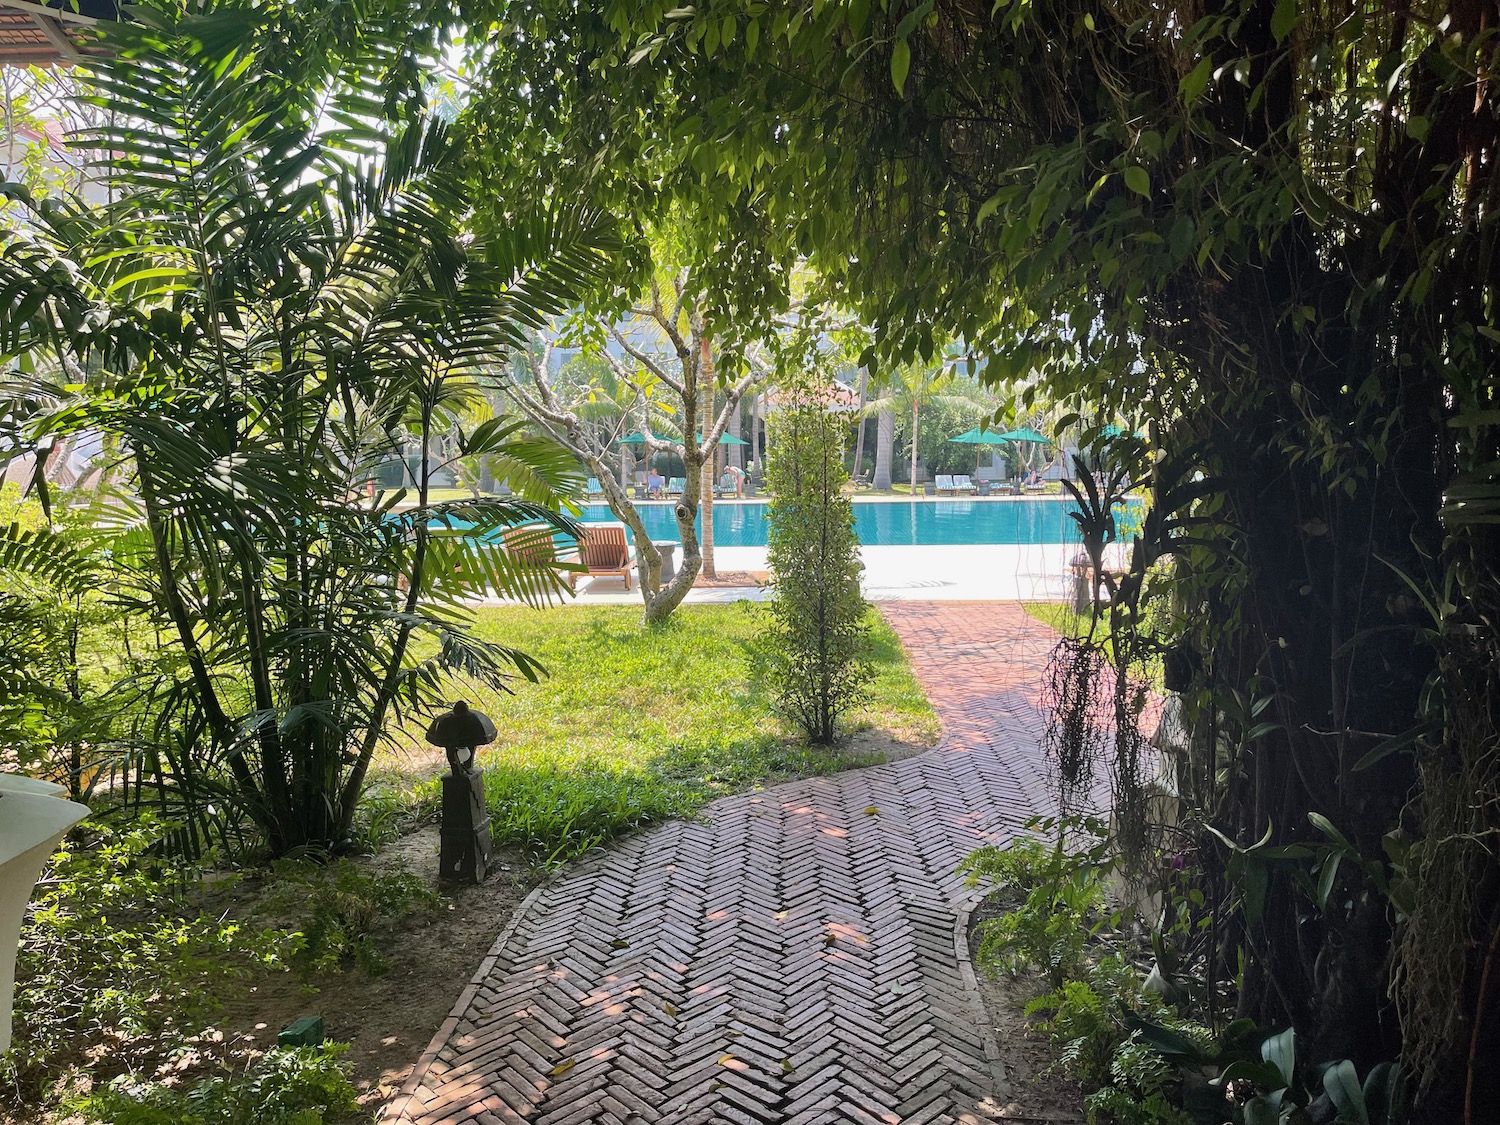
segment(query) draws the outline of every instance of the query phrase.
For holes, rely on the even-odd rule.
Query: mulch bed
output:
[[[694,588],[727,588],[761,586],[767,584],[770,576],[768,571],[719,571],[713,579],[700,573],[694,583]]]

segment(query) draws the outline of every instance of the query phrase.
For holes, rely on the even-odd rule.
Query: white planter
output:
[[[87,807],[59,798],[65,791],[59,786],[13,775],[0,774],[0,1053],[10,1047],[15,965],[22,917],[42,868],[63,834],[89,814]]]

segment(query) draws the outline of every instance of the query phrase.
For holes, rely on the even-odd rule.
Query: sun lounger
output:
[[[598,479],[590,476],[587,481],[587,492],[590,497],[598,496],[603,494],[603,490]]]
[[[685,478],[679,477],[669,478],[666,488],[666,494],[669,496],[681,496],[685,487]]]
[[[536,572],[537,576],[561,565],[565,567],[578,567],[579,561],[577,553],[571,550],[559,552],[551,528],[543,524],[533,524],[504,529],[502,536],[505,551],[513,557],[523,571]],[[570,588],[574,586],[577,573],[567,575]],[[550,588],[545,583],[535,587],[536,592]]]
[[[970,477],[966,474],[964,475],[956,475],[951,478],[953,488],[956,493],[973,493],[977,491],[976,487]]]
[[[935,478],[935,491],[939,494],[952,494],[955,490],[952,476],[939,474]]]
[[[579,542],[580,558],[588,576],[618,576],[623,577],[627,591],[632,589],[636,561],[627,544],[625,528],[622,524],[585,524]],[[577,578],[583,576],[575,573],[569,577],[570,586],[575,586]]]

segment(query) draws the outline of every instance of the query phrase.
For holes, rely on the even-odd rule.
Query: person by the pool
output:
[[[649,469],[647,479],[647,495],[652,498],[659,498],[663,495],[665,482],[654,466]]]
[[[1024,480],[1025,487],[1030,488],[1041,487],[1043,483],[1040,473],[1033,467],[1027,475]]]
[[[735,498],[743,497],[744,472],[733,466],[727,466],[721,477],[720,484],[720,490],[724,492],[731,492]]]

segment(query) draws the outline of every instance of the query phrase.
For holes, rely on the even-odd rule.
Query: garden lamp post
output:
[[[476,883],[483,882],[492,861],[490,829],[485,799],[482,772],[473,766],[477,747],[494,742],[497,733],[494,723],[482,713],[470,709],[464,701],[457,701],[451,710],[438,717],[427,730],[427,742],[445,749],[452,772],[442,779],[439,879]]]

